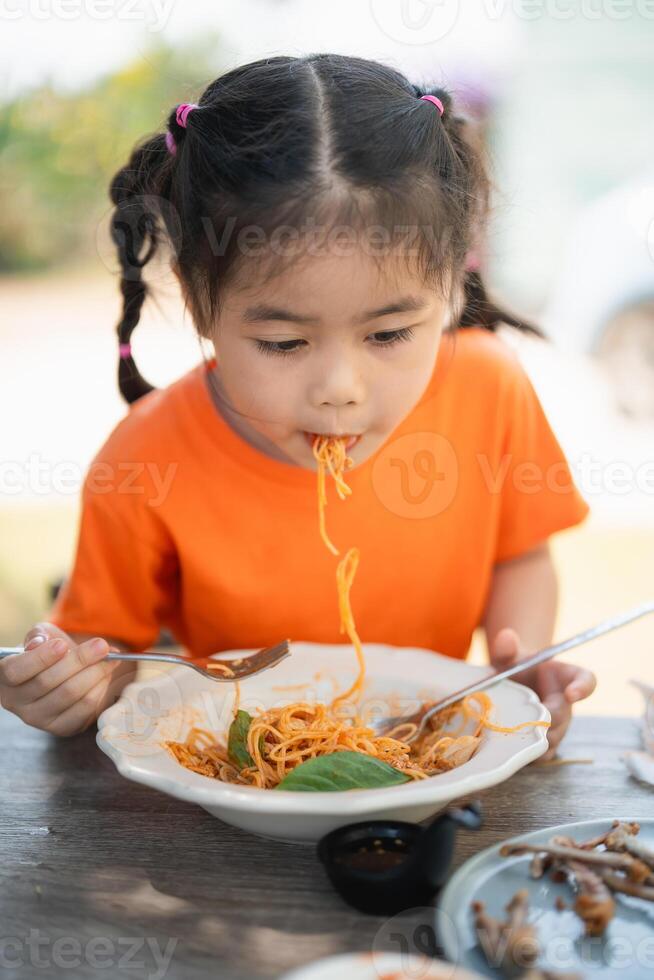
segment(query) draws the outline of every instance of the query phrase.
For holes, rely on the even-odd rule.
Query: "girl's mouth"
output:
[[[357,435],[351,435],[329,436],[332,438],[346,438],[345,448],[347,452],[354,447],[363,436],[359,434]],[[309,445],[312,449],[315,440],[319,437],[324,437],[330,434],[322,433],[312,433],[304,431],[303,434]]]

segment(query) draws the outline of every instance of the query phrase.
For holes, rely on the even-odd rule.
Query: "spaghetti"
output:
[[[343,471],[354,463],[352,458],[346,455],[345,440],[318,435],[313,444],[313,454],[318,464],[318,485],[319,525],[321,534],[326,545],[333,554],[340,554],[327,536],[325,528],[325,507],[327,503],[325,480],[327,468],[334,479],[337,492],[342,500],[352,492],[343,477]],[[359,562],[359,552],[357,548],[351,547],[338,565],[336,575],[341,633],[346,632],[356,652],[358,664],[358,674],[352,686],[333,700],[332,707],[361,692],[365,676],[365,660],[362,645],[356,630],[349,597],[351,587]]]
[[[217,741],[212,733],[200,727],[193,727],[184,742],[165,742],[176,760],[192,771],[227,782],[267,789],[275,788],[294,768],[310,759],[343,751],[361,752],[385,762],[415,781],[458,767],[471,758],[480,743],[484,730],[508,733],[530,726],[550,723],[529,721],[510,728],[495,725],[490,719],[493,703],[486,693],[478,692],[439,712],[428,722],[426,732],[412,742],[406,741],[415,734],[417,726],[411,723],[399,724],[391,733],[379,736],[358,717],[340,717],[336,706],[361,693],[365,675],[365,659],[350,603],[350,591],[359,560],[359,550],[353,546],[337,564],[336,577],[341,633],[346,632],[355,649],[359,671],[351,686],[333,699],[332,704],[299,702],[261,712],[252,719],[247,732],[247,750],[252,764],[239,768],[230,757],[226,746]],[[326,491],[326,471],[332,476],[340,499],[352,493],[342,474],[354,462],[346,453],[344,439],[319,436],[314,441],[313,452],[318,465],[319,532],[328,550],[335,555],[340,554],[327,535],[325,523]],[[234,716],[238,709],[239,695],[237,691]],[[471,723],[472,733],[463,734]]]

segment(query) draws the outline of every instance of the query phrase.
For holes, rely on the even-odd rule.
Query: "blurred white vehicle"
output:
[[[620,409],[627,414],[639,417],[654,416],[654,175],[652,171],[615,188],[586,207],[576,222],[564,256],[560,272],[541,320],[544,329],[560,348],[572,352],[589,352],[599,359],[611,380]]]

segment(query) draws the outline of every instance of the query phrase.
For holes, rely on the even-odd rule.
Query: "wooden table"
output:
[[[57,739],[30,728],[0,708],[0,833],[3,843],[0,859],[0,977],[87,977],[99,980],[162,978],[169,980],[276,978],[292,967],[337,952],[366,950],[386,942],[389,931],[383,919],[362,915],[346,906],[328,884],[312,847],[262,841],[223,824],[201,809],[124,780],[94,743],[95,730],[70,739]],[[480,795],[486,816],[482,832],[461,834],[454,866],[481,848],[518,833],[577,819],[652,816],[654,791],[627,776],[619,754],[639,744],[635,719],[579,717],[564,740],[563,756],[594,758],[594,764],[553,767],[529,766],[504,784]],[[423,911],[402,917],[410,940],[418,924],[431,914]]]

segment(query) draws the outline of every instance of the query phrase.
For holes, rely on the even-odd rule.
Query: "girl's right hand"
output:
[[[69,736],[85,730],[109,704],[113,703],[128,678],[125,674],[133,674],[133,664],[117,661],[102,661],[111,648],[106,640],[98,637],[82,641],[73,639],[53,624],[45,622],[38,624],[27,632],[23,644],[25,652],[0,659],[0,704],[28,724],[56,735]],[[117,685],[117,677],[121,677],[122,683]]]

